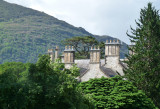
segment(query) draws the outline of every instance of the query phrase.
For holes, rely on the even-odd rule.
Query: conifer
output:
[[[145,92],[154,102],[159,108],[160,106],[160,18],[158,10],[155,9],[152,5],[152,3],[148,3],[148,6],[143,9],[142,8],[140,14],[140,18],[137,22],[136,20],[136,25],[137,25],[136,29],[131,28],[131,35],[127,33],[127,34],[130,38],[131,42],[132,42],[135,44],[132,48],[128,48],[135,53],[134,54],[134,55],[127,55],[128,61],[126,61],[128,67],[125,71],[126,78],[134,83],[137,87]]]

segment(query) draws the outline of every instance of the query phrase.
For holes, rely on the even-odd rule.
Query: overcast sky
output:
[[[134,29],[136,27],[135,22],[135,20],[139,18],[140,14],[140,9],[146,7],[148,2],[152,2],[156,9],[159,10],[160,8],[160,0],[4,0],[9,2],[14,3],[21,5],[41,11],[42,11],[57,18],[61,20],[63,20],[77,27],[82,27],[86,29],[88,31],[93,34],[100,35],[107,35],[118,38],[128,44],[130,44],[129,39],[126,34],[126,30],[130,31],[130,27],[131,25]]]

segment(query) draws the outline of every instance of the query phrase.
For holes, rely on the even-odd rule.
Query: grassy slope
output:
[[[82,28],[77,28],[63,21],[57,19],[42,12],[20,6],[15,4],[11,4],[4,1],[0,0],[0,63],[2,63],[10,61],[31,62],[36,62],[39,54],[44,54],[47,50],[49,48],[54,48],[56,44],[57,46],[58,44],[61,48],[65,47],[61,43],[62,40],[76,36],[86,36],[90,35],[95,37],[99,40],[113,39],[111,38],[113,37],[105,36],[101,37],[92,35],[92,34],[86,31]],[[125,45],[122,50],[123,53],[126,50]],[[120,55],[123,57],[123,54]]]

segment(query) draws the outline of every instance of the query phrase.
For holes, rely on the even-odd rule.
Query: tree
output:
[[[100,52],[101,55],[101,58],[105,58],[105,43],[101,41],[102,42],[99,42],[98,46],[99,46],[101,50],[101,54]]]
[[[27,94],[28,90],[26,86],[22,83],[23,73],[27,71],[28,67],[29,64],[25,64],[18,62],[6,62],[8,63],[1,64],[0,67],[0,108],[3,109],[18,109],[16,108],[23,109],[21,108],[26,109],[26,106],[28,102]]]
[[[126,80],[123,80],[123,78],[118,76],[111,78],[106,78],[104,77],[96,79],[92,79],[86,82],[84,82],[80,83],[78,87],[82,89],[82,90],[85,95],[90,97],[95,105],[96,109],[154,109],[156,108],[151,99],[147,98],[147,97],[142,91],[137,89],[132,83]]]
[[[80,91],[76,87],[78,83],[76,79],[74,78],[78,75],[78,70],[75,66],[69,70],[68,70],[64,68],[64,64],[58,62],[57,60],[55,63],[51,64],[49,56],[45,55],[41,55],[43,56],[40,56],[36,64],[26,64],[13,62],[11,63],[7,63],[0,65],[0,108],[3,109],[54,109],[87,109],[93,109],[93,105],[90,102],[87,97],[83,96]]]
[[[57,61],[51,65],[49,57],[50,56],[42,55],[36,64],[32,64],[29,70],[29,78],[30,82],[29,87],[29,94],[30,102],[28,107],[43,109],[75,109],[73,108],[80,109],[86,109],[90,108],[91,109],[90,106],[92,107],[87,99],[88,98],[83,97],[76,87],[78,83],[76,79],[75,80],[75,76],[77,76],[77,69],[75,68],[70,69],[72,70],[68,70],[64,68],[64,64],[60,63]]]
[[[89,58],[90,54],[89,56],[89,51],[91,47],[91,46],[98,45],[98,41],[93,37],[92,36],[88,36],[84,37],[80,36],[79,37],[75,37],[68,39],[67,39],[62,42],[66,45],[69,45],[74,47],[76,51],[76,57],[79,58]]]
[[[131,31],[132,35],[127,34],[130,38],[131,42],[135,43],[134,47],[130,48],[129,49],[134,52],[134,55],[127,56],[128,60],[126,62],[128,66],[128,67],[125,71],[126,78],[134,83],[138,88],[142,90],[153,100],[156,105],[160,108],[160,62],[160,58],[159,60],[160,54],[160,17],[158,11],[153,7],[151,3],[148,3],[148,6],[143,9],[141,9],[140,16],[140,18],[138,22],[136,22],[137,26],[136,29],[131,28]]]

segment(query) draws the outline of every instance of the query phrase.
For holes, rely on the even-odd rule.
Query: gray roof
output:
[[[80,76],[84,75],[86,72],[86,70],[87,72],[89,68],[89,64],[90,60],[88,59],[81,59],[79,60],[75,60],[75,64],[77,64],[77,67],[80,68]]]
[[[79,60],[75,60],[75,64],[77,64],[77,67],[80,68],[80,77],[82,77],[89,69],[89,65],[90,59],[81,59]],[[116,73],[109,68],[104,67],[105,63],[105,59],[101,59],[101,67],[100,68],[103,73],[107,76],[109,77],[113,77],[114,76],[118,74]]]
[[[104,67],[105,66],[101,66],[100,68],[103,72],[103,73],[109,77],[113,77],[118,74],[116,73],[112,70],[112,69]]]

